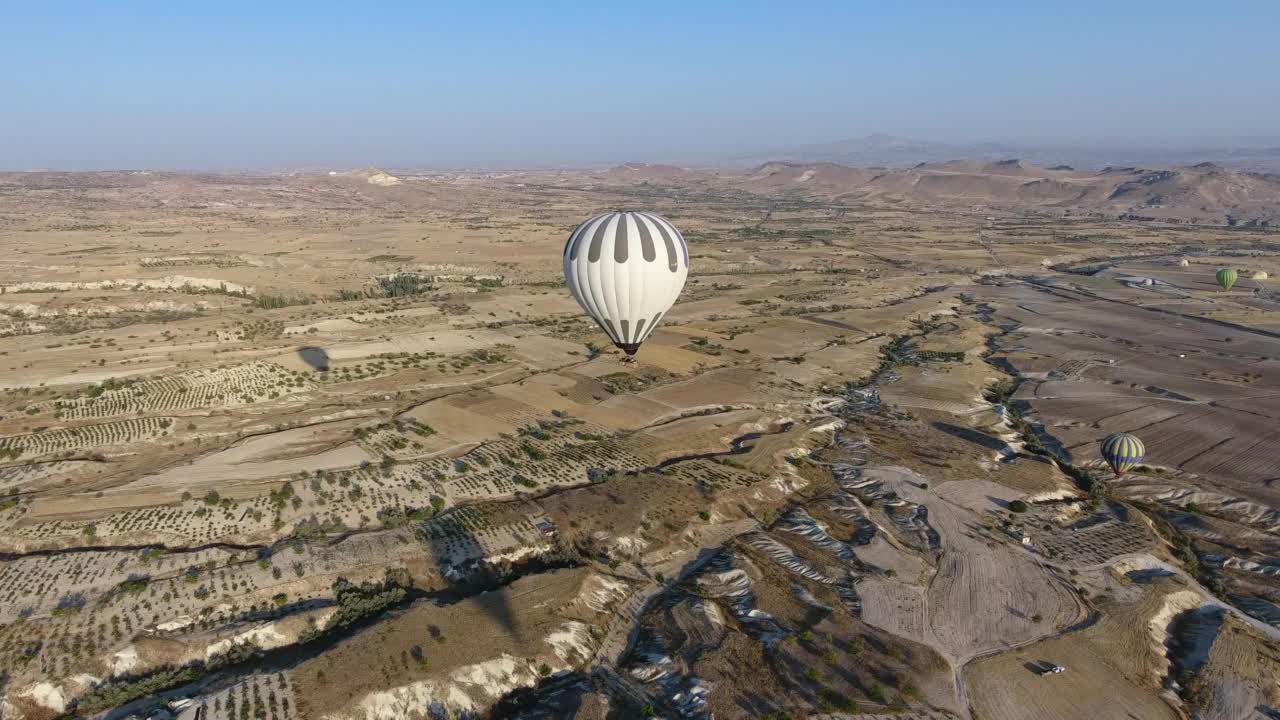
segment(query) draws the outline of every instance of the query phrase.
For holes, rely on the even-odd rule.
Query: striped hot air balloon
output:
[[[1216,278],[1219,285],[1225,290],[1230,290],[1237,280],[1237,270],[1230,268],[1222,268],[1217,271]]]
[[[571,234],[564,248],[563,265],[567,286],[576,300],[617,346],[630,356],[634,355],[643,341],[651,334],[682,291],[689,271],[688,248],[680,232],[666,219],[652,212],[619,211],[600,214],[578,225]]]
[[[1145,448],[1141,440],[1133,435],[1125,433],[1112,433],[1102,440],[1101,447],[1101,455],[1118,477],[1126,471],[1143,460],[1145,453]]]

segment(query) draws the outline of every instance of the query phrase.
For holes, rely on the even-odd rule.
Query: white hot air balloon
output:
[[[689,271],[688,248],[682,236],[668,220],[652,212],[619,211],[600,214],[578,225],[571,234],[564,248],[563,261],[566,282],[572,295],[616,345],[632,357],[641,344],[653,331],[681,293]]]

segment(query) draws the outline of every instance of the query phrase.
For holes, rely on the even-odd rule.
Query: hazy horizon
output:
[[[817,2],[781,9],[762,2],[726,7],[649,3],[642,12],[562,3],[456,8],[387,5],[371,10],[231,2],[191,8],[139,2],[120,9],[82,4],[12,7],[0,32],[0,60],[9,69],[0,121],[0,169],[277,169],[295,167],[568,167],[631,161],[705,163],[882,133],[930,142],[1101,147],[1227,148],[1275,139],[1280,93],[1270,92],[1280,64],[1266,34],[1280,16],[1274,3],[1238,2],[1206,8],[1186,1],[1149,6],[1089,3],[1068,11],[982,2],[960,8],[937,2],[911,8],[875,8]]]

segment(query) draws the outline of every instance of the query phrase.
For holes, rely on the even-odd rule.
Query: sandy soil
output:
[[[74,701],[97,675],[150,671],[240,638],[292,644],[307,621],[333,609],[334,581],[383,582],[388,572],[422,592],[456,591],[447,602],[379,611],[364,629],[335,637],[292,671],[232,677],[204,700],[270,688],[293,703],[283,720],[320,708],[347,716],[399,717],[432,698],[482,714],[511,688],[534,686],[547,671],[613,672],[649,602],[724,546],[752,554],[758,606],[786,627],[769,653],[743,620],[718,650],[677,664],[716,683],[712,703],[721,712],[819,714],[880,687],[907,717],[940,717],[972,706],[984,717],[1056,716],[1169,715],[1155,686],[1167,669],[1159,638],[1169,624],[1147,586],[1106,568],[1131,544],[1164,555],[1152,532],[1127,539],[1116,522],[1061,532],[1107,546],[1090,562],[1041,558],[989,527],[1011,499],[1058,497],[1076,484],[1044,459],[1016,456],[1018,437],[981,393],[1008,370],[1025,377],[1013,403],[1061,444],[1064,459],[1095,468],[1097,437],[1114,429],[1142,432],[1155,471],[1113,484],[1115,498],[1142,502],[1196,541],[1204,568],[1260,602],[1278,597],[1266,572],[1274,528],[1273,415],[1280,382],[1274,299],[1267,281],[1244,280],[1228,294],[1210,284],[1217,264],[1280,272],[1265,230],[1119,219],[1130,201],[1105,200],[1123,184],[1135,204],[1161,194],[1160,219],[1222,221],[1222,173],[1194,167],[1169,178],[962,162],[886,173],[783,165],[744,175],[633,166],[605,172],[411,175],[355,174],[248,177],[163,174],[2,174],[5,292],[0,307],[0,446],[34,449],[0,461],[0,571],[7,624],[0,627],[6,705]],[[600,207],[642,200],[675,220],[689,240],[694,271],[683,297],[632,365],[626,365],[561,287],[561,252],[567,230]],[[877,536],[846,564],[827,541],[782,532],[783,551],[734,541],[837,489],[823,450],[843,422],[872,448],[863,460],[898,498],[869,512]],[[1270,635],[1231,612],[1255,637],[1226,632],[1206,652],[1207,701],[1221,718],[1273,700]],[[965,354],[892,367],[878,389],[889,408],[833,419],[838,397],[881,365],[883,348],[903,334],[922,352]],[[621,682],[558,692],[550,707],[596,707],[604,697],[621,717],[650,704],[671,717],[681,690]],[[1268,179],[1235,175],[1231,211],[1263,218]],[[719,451],[744,432],[766,432],[742,455],[684,460],[659,472],[634,472],[688,454]],[[684,604],[667,629],[706,640],[718,637]],[[1042,679],[1021,665],[1042,654],[1071,670]],[[396,297],[384,279],[412,272],[421,292]],[[843,540],[860,530],[827,510],[814,511]],[[1098,614],[1096,625],[1053,637],[1084,618],[1083,592]],[[551,556],[572,558],[573,571],[524,564]],[[473,575],[498,590],[482,593],[458,583]]]

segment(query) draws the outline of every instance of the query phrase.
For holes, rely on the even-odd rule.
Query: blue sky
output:
[[[1275,49],[1280,1],[950,2],[467,2],[76,2],[0,0],[0,168],[236,168],[347,165],[427,166],[569,164],[623,160],[693,160],[883,132],[922,139],[1059,142],[1182,141],[1280,134],[1280,50]]]

